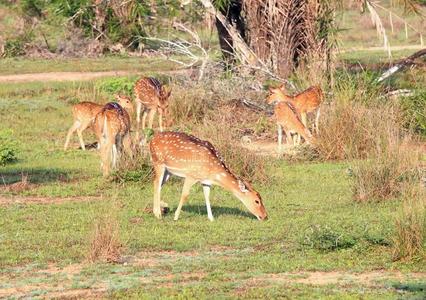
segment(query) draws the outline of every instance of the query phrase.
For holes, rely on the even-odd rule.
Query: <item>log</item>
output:
[[[426,48],[425,48],[404,59],[400,61],[396,64],[383,73],[377,81],[380,82],[388,78],[397,72],[408,66],[415,64],[414,60],[425,55],[426,55]]]

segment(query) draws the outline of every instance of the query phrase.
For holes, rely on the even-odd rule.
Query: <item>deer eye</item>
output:
[[[256,205],[257,204],[260,204],[259,200],[255,200]]]

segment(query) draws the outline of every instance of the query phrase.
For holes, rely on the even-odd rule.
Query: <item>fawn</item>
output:
[[[292,104],[296,111],[301,117],[302,123],[308,128],[307,119],[307,113],[315,112],[314,130],[318,135],[319,131],[319,126],[318,128],[320,113],[320,106],[323,100],[323,92],[319,86],[313,86],[300,93],[296,95],[292,96],[286,95],[287,91],[284,84],[277,88],[269,89],[272,95],[272,99],[278,102],[284,101]]]
[[[159,123],[160,131],[163,131],[163,116],[167,116],[168,100],[172,90],[167,90],[157,79],[150,77],[143,77],[136,82],[134,89],[135,94],[136,98],[137,135],[139,131],[140,117],[143,104],[144,107],[142,119],[142,129],[145,129],[146,118],[148,115],[148,128],[152,128],[154,118],[157,111],[159,112]]]
[[[274,115],[276,119],[278,128],[278,149],[281,154],[282,150],[282,130],[284,129],[287,138],[286,140],[287,144],[291,143],[295,145],[300,143],[300,135],[304,138],[307,143],[311,143],[313,139],[312,135],[308,128],[303,124],[298,115],[297,112],[291,103],[283,101],[275,104],[274,109]],[[273,103],[275,98],[275,94],[273,93],[265,100],[269,104]],[[298,135],[297,139],[293,139],[292,136],[293,133],[297,133]]]
[[[113,169],[116,168],[118,159],[123,149],[130,157],[132,154],[132,144],[130,134],[130,117],[127,111],[119,104],[115,102],[111,102],[106,104],[96,116],[94,122],[94,130],[99,142],[101,155],[101,163],[103,174],[104,176],[108,176],[110,172],[111,164]]]
[[[201,140],[194,136],[183,133],[175,132],[163,132],[155,134],[149,145],[152,160],[155,174],[154,181],[154,197],[153,212],[157,218],[161,218],[160,199],[161,189],[171,175],[174,175],[185,178],[182,193],[178,207],[175,213],[174,220],[178,220],[181,209],[189,194],[191,187],[199,181],[202,185],[207,208],[208,220],[214,221],[209,198],[211,184],[218,185],[231,192],[247,207],[250,212],[260,220],[265,220],[267,217],[267,213],[260,196],[251,186],[240,179],[231,172],[211,143]]]
[[[67,134],[66,141],[65,140],[64,150],[67,150],[72,135],[76,130],[80,143],[81,149],[85,150],[86,149],[82,134],[88,127],[92,126],[94,120],[97,114],[101,111],[105,104],[100,104],[92,102],[82,102],[74,105],[73,104],[72,111],[74,122]],[[125,96],[116,94],[114,96],[117,100],[121,106],[128,110],[129,112],[133,112],[133,106],[132,102],[130,98]]]

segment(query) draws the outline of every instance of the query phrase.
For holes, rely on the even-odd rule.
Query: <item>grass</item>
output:
[[[162,58],[147,58],[120,56],[107,56],[100,58],[70,58],[60,59],[62,58],[53,59],[48,63],[43,59],[13,58],[7,58],[0,60],[0,74],[4,75],[11,74],[32,73],[55,72],[84,72],[107,71],[117,71],[115,70],[134,72],[143,72],[154,69],[157,71],[164,71],[176,69],[177,65]]]
[[[397,288],[369,287],[350,285],[313,286],[291,283],[282,284],[265,282],[246,285],[249,278],[269,274],[303,271],[341,271],[398,270],[406,273],[424,271],[426,262],[392,261],[393,250],[390,244],[394,229],[388,225],[393,224],[399,204],[396,198],[382,203],[357,203],[353,201],[347,162],[288,163],[281,160],[267,166],[266,172],[273,178],[266,184],[254,183],[255,188],[259,190],[269,214],[268,222],[260,222],[251,217],[241,203],[230,194],[217,187],[212,190],[212,208],[216,221],[208,222],[201,187],[195,186],[178,222],[173,221],[173,214],[166,215],[163,220],[158,220],[144,210],[151,206],[153,192],[151,183],[128,181],[110,182],[101,178],[98,154],[94,151],[62,150],[66,132],[72,121],[70,105],[81,96],[88,97],[96,83],[33,83],[27,84],[0,85],[0,111],[3,127],[12,129],[20,146],[18,161],[0,168],[0,179],[7,184],[22,180],[22,173],[28,174],[28,181],[35,184],[31,189],[17,193],[21,196],[62,197],[100,196],[102,200],[43,205],[39,204],[16,204],[0,206],[0,282],[11,274],[23,274],[18,284],[29,285],[28,278],[43,280],[37,272],[31,272],[52,264],[65,267],[69,264],[83,264],[82,270],[67,276],[71,279],[70,287],[81,288],[105,286],[107,297],[118,298],[185,297],[208,298],[213,293],[218,296],[252,298],[273,297],[357,298],[360,292],[367,298],[387,297],[396,298],[400,293]],[[96,220],[103,219],[112,209],[116,215],[124,256],[144,258],[155,255],[158,265],[143,261],[139,264],[85,264],[90,249],[90,239]],[[182,180],[173,179],[163,188],[162,199],[170,204],[172,213],[177,206],[182,186]],[[419,291],[404,290],[404,295],[417,295]],[[41,295],[50,291],[37,288],[33,292]],[[95,140],[87,131],[84,138],[88,142]],[[305,243],[308,236],[311,243]],[[344,232],[344,240],[339,238]],[[76,136],[73,145],[77,145]]]

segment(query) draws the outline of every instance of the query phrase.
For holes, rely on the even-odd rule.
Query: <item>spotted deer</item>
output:
[[[323,100],[323,92],[319,86],[313,86],[300,93],[293,96],[289,96],[285,87],[284,84],[279,87],[270,89],[271,95],[273,100],[277,102],[287,102],[291,104],[295,109],[297,113],[301,116],[301,120],[304,125],[308,128],[307,117],[307,113],[315,113],[314,129],[317,134],[319,133],[319,126],[318,128],[320,113],[320,106]]]
[[[155,115],[158,110],[159,116],[158,122],[159,122],[160,131],[163,131],[163,116],[167,116],[168,100],[172,90],[167,90],[157,79],[150,77],[143,77],[137,81],[134,87],[134,91],[136,98],[136,105],[137,133],[139,132],[140,121],[140,116],[143,104],[142,129],[145,129],[146,118],[148,115],[148,128],[152,128],[153,122]]]
[[[115,102],[111,102],[106,104],[96,116],[94,122],[94,130],[100,146],[101,164],[104,177],[110,175],[111,165],[113,169],[116,168],[119,157],[123,150],[130,156],[132,155],[132,144],[130,134],[130,117],[127,111],[119,104]]]
[[[64,150],[67,150],[71,137],[76,130],[80,143],[81,149],[85,150],[86,149],[82,134],[87,128],[91,127],[96,116],[100,112],[105,105],[92,102],[82,102],[77,104],[73,105],[72,110],[73,118],[74,122],[67,134],[66,140],[64,146]],[[116,94],[114,96],[121,106],[130,112],[133,112],[133,106],[132,102],[130,98],[125,96]]]
[[[287,144],[291,144],[295,145],[300,143],[300,135],[304,138],[307,143],[311,143],[313,141],[313,137],[311,133],[307,127],[303,124],[299,117],[297,112],[291,103],[283,101],[275,104],[274,109],[274,115],[276,119],[278,130],[278,150],[281,154],[282,150],[282,132],[284,129],[286,136],[286,140]],[[270,104],[274,102],[275,95],[271,94],[266,100],[267,103]],[[298,134],[297,139],[293,139],[291,135],[295,133]]]
[[[208,218],[212,222],[214,219],[211,209],[209,196],[211,185],[218,185],[231,192],[247,207],[250,212],[260,220],[265,220],[267,217],[267,213],[260,196],[250,185],[242,180],[232,173],[211,143],[202,140],[194,136],[183,133],[175,132],[164,132],[155,134],[149,145],[150,151],[155,173],[154,182],[154,197],[153,210],[154,214],[157,218],[161,218],[160,199],[161,189],[171,175],[174,175],[185,178],[182,192],[179,204],[174,216],[174,220],[178,220],[183,205],[187,199],[191,187],[198,182],[202,183]]]

